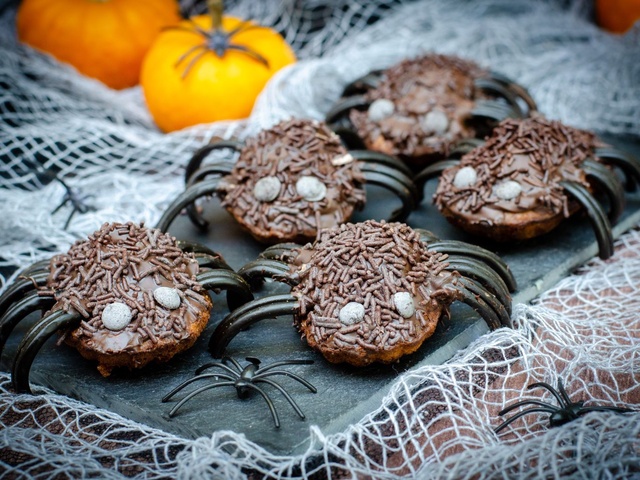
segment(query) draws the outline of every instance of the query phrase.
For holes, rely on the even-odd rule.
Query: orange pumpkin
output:
[[[210,2],[211,15],[199,15],[181,23],[175,28],[165,30],[159,35],[144,60],[141,76],[141,84],[149,110],[161,130],[168,132],[199,124],[225,120],[246,118],[250,114],[256,98],[275,72],[296,60],[294,52],[281,35],[269,28],[228,16],[222,17],[221,2]],[[221,5],[217,11],[211,3]]]
[[[605,29],[615,33],[623,33],[630,29],[640,17],[640,0],[596,0],[596,18],[598,25]]]
[[[61,61],[72,65],[81,73],[99,80],[111,88],[120,89],[133,86],[138,83],[141,64],[145,54],[162,27],[177,24],[180,20],[177,0],[23,0],[17,13],[17,34],[21,41],[37,49],[52,55]]]

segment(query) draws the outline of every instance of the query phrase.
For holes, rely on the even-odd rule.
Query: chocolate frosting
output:
[[[192,254],[184,253],[177,245],[175,238],[158,230],[131,223],[113,223],[104,225],[85,240],[76,242],[67,253],[52,257],[47,287],[40,293],[53,295],[56,301],[52,311],[62,309],[80,314],[82,318],[80,326],[66,335],[70,344],[80,343],[85,350],[107,355],[152,349],[159,345],[180,342],[191,334],[191,325],[208,316],[211,305],[209,295],[197,281],[198,264]],[[111,303],[125,303],[133,314],[132,321],[121,331],[108,330],[102,323],[102,312]],[[181,300],[178,308],[170,310],[158,304],[152,292],[160,286],[176,289]]]
[[[405,224],[368,221],[357,224],[347,224],[321,232],[317,241],[302,248],[294,262],[299,283],[291,292],[300,299],[300,310],[294,322],[305,335],[310,346],[319,350],[330,361],[339,362],[345,361],[353,365],[362,366],[376,361],[391,362],[418,348],[422,342],[432,334],[442,313],[455,298],[454,286],[458,274],[447,271],[446,255],[428,251],[416,232]],[[340,320],[340,310],[352,301],[364,307],[364,319],[347,325]],[[416,312],[407,318],[400,315],[392,297],[399,292],[409,292]]]
[[[403,157],[410,163],[417,162],[416,157],[431,156],[443,157],[448,155],[450,148],[461,139],[476,136],[476,131],[467,121],[476,101],[486,96],[474,84],[475,79],[488,75],[488,72],[474,63],[452,56],[429,54],[415,59],[405,60],[383,72],[382,81],[378,87],[367,92],[364,96],[370,103],[382,98],[393,102],[395,112],[386,118],[379,120],[371,119],[369,113],[355,110],[350,111],[350,118],[360,137],[369,149]],[[428,128],[428,123],[423,120],[432,111],[446,114],[448,125],[444,131],[436,132]]]
[[[282,122],[269,129],[262,131],[255,138],[248,139],[231,174],[225,177],[219,189],[222,204],[254,237],[263,242],[290,241],[304,242],[315,239],[318,229],[331,227],[349,220],[354,210],[363,206],[365,201],[364,178],[356,162],[341,143],[339,138],[323,123],[309,120],[295,119]],[[311,201],[304,198],[296,191],[296,182],[303,176],[310,176],[319,180],[326,188],[326,195],[320,200]],[[276,177],[282,186],[273,201],[261,201],[255,198],[254,189],[257,182],[265,177]]]

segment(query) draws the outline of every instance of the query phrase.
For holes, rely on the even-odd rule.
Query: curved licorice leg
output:
[[[34,273],[25,278],[18,279],[7,288],[0,297],[0,316],[4,314],[7,310],[14,302],[23,297],[30,291],[32,291],[39,287],[44,287],[46,285],[49,274],[47,271],[41,271]]]
[[[449,157],[454,159],[459,158],[477,148],[485,143],[484,140],[475,138],[467,138],[461,140],[455,144],[455,146],[450,150]]]
[[[263,282],[265,278],[269,278],[284,282],[292,286],[298,284],[291,276],[291,267],[287,264],[279,260],[274,260],[266,258],[260,258],[249,262],[238,270],[238,274],[243,278],[254,288],[258,288]]]
[[[239,152],[245,145],[241,142],[230,140],[225,140],[206,145],[197,150],[189,161],[185,169],[185,183],[187,183],[193,174],[200,168],[203,161],[212,151],[222,149],[232,149]]]
[[[193,173],[186,183],[186,189],[190,188],[194,184],[204,181],[205,178],[212,175],[217,175],[217,179],[230,174],[233,168],[234,164],[229,162],[222,163],[216,162],[216,163],[205,165]],[[186,206],[186,212],[190,219],[194,224],[199,226],[206,225],[207,223],[198,210],[194,201]]]
[[[302,245],[294,243],[288,242],[290,243],[282,243],[270,246],[263,251],[259,256],[266,259],[279,260],[287,262],[292,258],[295,251],[301,249]]]
[[[563,393],[552,387],[551,385],[545,382],[538,382],[527,385],[527,389],[543,388],[550,392],[556,399],[559,404],[564,407],[568,406],[572,403],[566,392],[563,386],[562,390],[565,392]]]
[[[369,90],[377,88],[379,86],[382,75],[382,70],[375,70],[361,77],[358,78],[347,85],[343,90],[342,97],[346,97],[364,93]]]
[[[609,200],[609,213],[608,217],[611,223],[615,223],[623,211],[625,202],[624,191],[622,186],[615,175],[608,167],[593,160],[584,160],[582,167],[588,177],[597,183],[597,184],[605,193]]]
[[[292,407],[295,411],[300,417],[301,419],[305,419],[305,415],[291,396],[285,389],[276,382],[272,380],[265,378],[258,378],[258,379],[254,377],[252,381],[265,383],[272,386],[282,393],[282,394]]]
[[[163,232],[166,232],[171,223],[175,218],[183,209],[197,200],[198,198],[216,193],[220,180],[219,178],[211,179],[195,184],[188,188],[181,194],[173,200],[173,201],[167,208],[156,225],[156,228]],[[196,224],[199,228],[204,229],[209,225],[203,218],[202,221]]]
[[[554,408],[554,409],[539,407],[535,408],[532,408],[522,411],[510,418],[494,429],[494,432],[497,433],[509,425],[514,421],[530,413],[547,413],[552,414],[558,410]]]
[[[447,159],[432,164],[426,167],[415,175],[414,182],[418,191],[421,201],[424,196],[424,189],[427,182],[431,179],[439,176],[447,169],[457,166],[461,161],[457,159]]]
[[[464,277],[472,278],[478,281],[488,290],[499,299],[500,303],[504,306],[509,313],[511,312],[511,298],[507,286],[499,275],[485,264],[480,261],[470,257],[454,255],[449,255],[449,258],[445,261],[449,263],[448,271],[456,270]]]
[[[170,418],[174,417],[179,409],[187,402],[192,398],[197,395],[205,391],[215,388],[225,386],[235,386],[235,381],[224,381],[226,382],[221,382],[203,386],[193,391],[186,396],[181,400],[172,408],[168,414]]]
[[[599,248],[599,256],[603,259],[608,259],[613,253],[613,235],[611,230],[611,226],[602,208],[588,191],[585,187],[575,182],[563,181],[559,184],[580,203],[585,208],[594,230]]]
[[[10,335],[17,325],[31,313],[40,310],[45,311],[50,309],[56,301],[51,297],[46,297],[40,296],[37,292],[33,292],[22,298],[9,309],[0,319],[0,356]]]
[[[165,403],[171,399],[174,395],[178,393],[186,387],[191,384],[197,381],[210,378],[215,379],[220,378],[226,380],[234,381],[233,376],[218,372],[214,373],[201,374],[193,377],[181,383],[164,396],[161,400],[162,403]]]
[[[594,153],[596,157],[606,163],[611,164],[619,168],[624,173],[625,179],[625,189],[628,191],[633,191],[637,185],[640,185],[640,161],[632,155],[618,149],[611,147],[600,147],[595,149]]]
[[[454,288],[457,293],[458,291],[458,299],[472,308],[485,320],[491,330],[492,330],[502,327],[502,322],[499,313],[497,312],[480,297],[466,288],[462,285],[458,284]]]
[[[27,276],[30,274],[41,273],[49,270],[51,259],[45,259],[34,263],[21,271],[19,276]]]
[[[464,287],[478,298],[483,300],[497,315],[501,326],[512,328],[512,323],[510,317],[510,301],[506,304],[502,303],[501,300],[488,290],[478,281],[470,278],[463,277],[458,280]]]
[[[380,165],[365,165],[362,166],[362,171],[368,184],[380,186],[390,191],[398,196],[402,203],[402,206],[391,214],[388,221],[404,221],[414,209],[419,199],[419,195],[414,183],[407,177],[399,171],[393,171],[387,167]]]
[[[19,345],[12,367],[12,384],[17,393],[31,393],[29,382],[29,372],[34,359],[36,355],[46,340],[59,330],[71,328],[76,326],[80,323],[81,317],[78,313],[69,313],[63,310],[58,310],[44,317],[36,324],[30,328]]]
[[[493,101],[479,101],[471,111],[471,115],[475,117],[485,117],[499,122],[507,118],[519,118],[511,106]]]
[[[214,358],[221,358],[224,354],[225,349],[230,342],[239,332],[256,323],[265,319],[287,314],[293,314],[299,309],[299,302],[297,298],[290,294],[280,294],[257,299],[244,305],[233,311],[223,319],[221,323],[217,326],[212,335],[209,344],[209,350]]]
[[[525,115],[517,101],[518,96],[511,90],[502,83],[490,77],[488,78],[479,78],[474,81],[475,86],[484,92],[504,99],[511,107],[518,118],[523,118]]]
[[[381,152],[377,152],[369,150],[350,150],[349,153],[353,158],[371,164],[381,164],[400,171],[410,178],[414,175],[407,165],[403,161],[398,158]]]
[[[227,290],[227,304],[229,309],[233,310],[244,304],[254,299],[249,284],[239,275],[233,271],[217,269],[219,270],[213,270],[201,271],[196,276],[196,280],[202,284],[202,286],[208,289],[217,289],[219,288]]]
[[[527,105],[528,109],[528,114],[537,111],[537,105],[535,101],[531,96],[527,89],[512,80],[508,77],[502,74],[495,72],[491,72],[490,77],[493,80],[502,83],[505,87],[511,91]]]
[[[325,122],[329,125],[335,124],[337,122],[342,119],[342,116],[352,109],[363,109],[369,106],[371,102],[365,99],[364,95],[356,95],[354,96],[346,97],[339,100],[328,112],[325,117]]]
[[[199,266],[203,267],[224,269],[233,271],[233,268],[229,266],[221,255],[213,250],[201,244],[181,240],[177,240],[176,243],[181,250],[186,253],[192,253],[199,264]]]
[[[416,229],[421,235],[421,240],[426,243],[429,250],[442,253],[472,257],[485,263],[501,277],[510,292],[517,290],[517,282],[508,265],[496,254],[484,248],[461,241],[451,240],[441,240],[436,238],[433,240],[423,239],[421,229]],[[432,232],[427,232],[432,236],[428,238],[434,238]]]

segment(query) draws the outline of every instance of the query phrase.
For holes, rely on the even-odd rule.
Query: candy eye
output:
[[[181,299],[179,295],[178,290],[174,288],[164,287],[160,287],[153,291],[153,296],[156,301],[162,306],[170,310],[177,309],[181,303]]]
[[[522,186],[518,182],[511,180],[507,180],[496,184],[493,188],[493,193],[499,198],[505,200],[510,200],[516,198],[522,191]]]
[[[393,295],[393,301],[397,311],[403,318],[409,318],[415,314],[415,307],[412,295],[408,292],[398,292]]]
[[[352,325],[361,322],[364,318],[365,313],[365,309],[363,305],[357,302],[348,302],[345,306],[341,308],[339,312],[338,317],[341,323],[345,325]]]
[[[270,202],[276,199],[280,193],[281,187],[281,182],[277,177],[273,176],[267,176],[257,181],[254,187],[253,193],[255,198],[259,201],[266,202]]]
[[[301,197],[308,201],[319,201],[325,198],[327,190],[326,186],[316,177],[312,176],[301,176],[296,183],[296,190]]]
[[[453,185],[457,188],[465,188],[470,186],[476,183],[477,179],[477,173],[473,167],[466,166],[461,168],[457,171],[455,176],[453,180]]]
[[[125,328],[131,322],[133,315],[131,309],[126,304],[119,302],[115,302],[106,306],[101,315],[102,322],[105,328],[112,331],[119,331]]]
[[[434,109],[426,114],[423,118],[421,124],[423,128],[426,132],[432,132],[436,134],[442,134],[448,131],[449,125],[449,120],[445,112],[439,109]]]
[[[395,110],[395,106],[393,102],[387,99],[377,99],[371,103],[368,109],[367,113],[369,120],[376,122],[383,120],[389,117],[393,114]]]

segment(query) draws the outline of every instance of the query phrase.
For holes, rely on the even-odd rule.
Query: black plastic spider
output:
[[[239,398],[244,399],[249,396],[250,391],[257,391],[265,400],[270,410],[276,428],[280,428],[280,421],[273,402],[266,392],[256,384],[265,383],[272,386],[280,391],[302,420],[306,417],[291,396],[282,386],[266,377],[278,375],[285,375],[297,381],[308,388],[312,393],[317,393],[317,389],[305,379],[291,372],[282,369],[276,370],[272,369],[286,365],[307,365],[314,364],[313,360],[291,360],[276,362],[267,366],[260,368],[260,360],[254,357],[245,357],[249,364],[243,368],[234,358],[224,357],[221,362],[214,362],[208,363],[198,368],[195,373],[196,376],[183,382],[162,398],[163,403],[168,401],[177,393],[192,383],[203,379],[226,380],[205,385],[191,392],[173,407],[169,413],[169,417],[173,417],[182,406],[193,397],[209,389],[224,386],[234,386]],[[201,373],[212,367],[220,368],[229,373]],[[229,362],[234,368],[230,367]]]
[[[548,403],[537,400],[523,400],[505,408],[497,414],[501,416],[506,414],[519,407],[529,405],[536,405],[537,407],[530,408],[522,411],[510,418],[494,429],[494,432],[497,433],[519,418],[530,413],[549,413],[549,426],[554,427],[561,426],[574,420],[590,412],[599,411],[611,411],[621,413],[627,413],[635,411],[633,410],[621,407],[609,406],[596,406],[584,407],[584,401],[572,402],[563,386],[561,379],[558,379],[558,386],[557,390],[550,385],[544,382],[538,382],[528,385],[528,389],[543,387],[549,391],[557,400],[560,406],[558,407]]]

